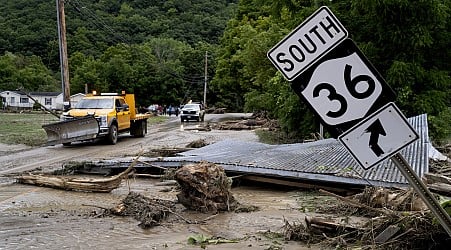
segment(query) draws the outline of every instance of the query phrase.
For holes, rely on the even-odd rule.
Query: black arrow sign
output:
[[[368,127],[365,131],[365,133],[370,133],[370,135],[369,146],[372,150],[378,157],[383,154],[384,154],[384,152],[378,144],[379,135],[387,136],[386,135],[386,133],[379,119],[378,119]]]

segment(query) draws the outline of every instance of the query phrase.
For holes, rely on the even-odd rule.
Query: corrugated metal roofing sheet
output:
[[[353,184],[387,186],[404,186],[408,183],[389,158],[369,170],[364,170],[338,141],[334,139],[326,139],[319,141],[307,143],[276,145],[270,145],[261,143],[230,140],[223,141],[197,149],[182,153],[181,157],[172,157],[166,160],[175,161],[190,162],[207,161],[222,165],[225,170],[293,178]],[[430,143],[428,137],[427,118],[425,114],[408,119],[408,121],[419,134],[421,138],[400,151],[417,174],[421,177],[428,171],[428,148]]]

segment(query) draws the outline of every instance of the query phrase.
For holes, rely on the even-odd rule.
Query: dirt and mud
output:
[[[394,249],[397,243],[406,247],[396,249],[412,249],[412,239],[421,238],[422,246],[429,246],[436,241],[428,236],[433,228],[446,247],[449,239],[440,226],[424,215],[424,210],[406,215],[389,209],[384,202],[382,209],[370,207],[374,215],[366,211],[360,217],[360,209],[374,205],[360,202],[355,206],[342,206],[338,200],[342,198],[329,193],[260,184],[246,185],[242,183],[231,185],[218,168],[214,174],[217,178],[211,181],[199,178],[198,173],[211,174],[210,168],[189,169],[175,181],[156,178],[130,176],[121,182],[119,187],[108,193],[77,192],[20,184],[14,181],[17,175],[25,172],[44,173],[62,169],[64,163],[75,161],[92,161],[154,153],[160,150],[179,149],[185,147],[199,147],[226,139],[249,141],[259,141],[253,130],[219,130],[212,126],[197,126],[215,123],[224,119],[240,119],[244,114],[208,114],[205,124],[193,123],[181,123],[177,117],[170,117],[166,123],[148,126],[148,135],[144,138],[134,138],[125,135],[120,137],[116,145],[108,145],[101,142],[75,143],[68,147],[54,146],[33,148],[19,145],[0,145],[0,249],[201,249],[333,249],[350,247],[347,241],[362,249],[379,249],[390,246]],[[378,245],[374,244],[374,236],[392,236],[382,233],[394,224],[400,231],[404,224],[408,228],[390,241]],[[230,196],[233,196],[233,210],[229,209]],[[179,179],[188,182],[191,186],[181,185]],[[379,227],[374,226],[378,217],[381,221]],[[332,230],[336,233],[325,234],[323,230]],[[208,182],[213,189],[201,186]],[[321,229],[316,236],[312,228]],[[216,209],[195,209],[203,206]],[[220,182],[223,188],[216,190]],[[223,191],[231,187],[230,193]],[[184,202],[179,201],[182,194]],[[210,206],[205,206],[208,199]]]
[[[131,156],[154,149],[183,147],[194,141],[201,140],[209,144],[225,139],[259,141],[254,132],[250,130],[214,130],[208,131],[196,130],[197,123],[184,123],[182,127],[177,117],[171,117],[166,123],[149,126],[146,138],[133,138],[125,135],[120,137],[117,145],[108,145],[101,142],[87,143],[76,143],[68,147],[62,145],[32,148],[23,146],[13,146],[1,145],[0,154],[0,249],[190,249],[200,249],[204,246],[208,249],[302,249],[308,246],[293,241],[287,242],[280,236],[285,220],[303,220],[307,211],[314,211],[316,206],[324,206],[324,200],[315,198],[305,202],[305,196],[300,190],[269,188],[254,186],[236,186],[231,190],[238,203],[259,208],[251,212],[237,212],[201,213],[183,209],[177,210],[177,215],[171,214],[156,226],[144,229],[139,226],[139,222],[132,217],[104,216],[105,210],[115,207],[131,192],[139,193],[147,197],[177,201],[177,192],[174,186],[163,184],[160,179],[138,178],[124,180],[119,188],[109,193],[95,193],[66,191],[42,187],[18,184],[13,180],[15,175],[28,171],[47,172],[61,168],[64,163],[70,161],[95,160]],[[214,122],[224,118],[223,114],[210,114],[207,122]],[[206,240],[200,244],[191,244],[199,237]],[[242,114],[234,116],[239,118]]]

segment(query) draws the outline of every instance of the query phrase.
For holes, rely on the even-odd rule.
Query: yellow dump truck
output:
[[[86,95],[83,99],[78,102],[74,108],[62,114],[59,122],[42,126],[46,132],[48,138],[47,145],[54,145],[59,144],[68,145],[76,141],[81,141],[92,140],[98,138],[105,138],[108,143],[116,145],[119,133],[130,132],[131,135],[137,137],[144,137],[147,132],[147,120],[151,114],[138,114],[135,105],[135,99],[133,94],[129,94],[103,93],[98,95],[94,93]]]

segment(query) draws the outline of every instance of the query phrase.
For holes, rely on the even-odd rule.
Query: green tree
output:
[[[295,17],[285,8],[280,9],[276,18],[270,15],[275,7],[271,6],[272,2],[267,5],[262,5],[264,1],[245,0],[240,2],[239,9],[234,19],[230,20],[222,38],[219,53],[219,58],[215,76],[212,83],[223,104],[234,110],[257,111],[268,111],[270,117],[278,119],[284,132],[289,135],[301,138],[310,135],[314,130],[314,118],[310,112],[306,112],[307,108],[292,91],[288,82],[279,75],[266,56],[266,52],[291,30],[291,27],[298,24],[293,19],[301,20],[301,17]],[[305,12],[302,16],[311,13]]]
[[[291,1],[242,0],[239,4],[237,15],[229,22],[222,38],[214,85],[225,104],[234,105],[234,97],[245,97],[245,108],[264,108],[281,121],[284,128],[288,130],[303,130],[296,134],[305,134],[306,128],[302,126],[293,126],[296,120],[311,121],[311,113],[299,112],[300,117],[285,114],[269,107],[272,100],[278,100],[280,96],[286,103],[277,103],[286,110],[293,110],[286,107],[294,104],[300,111],[305,110],[305,105],[296,103],[279,88],[279,96],[272,95],[274,87],[265,82],[284,82],[274,68],[263,61],[263,53],[267,51],[323,4],[328,5],[349,31],[350,35],[398,94],[398,104],[408,116],[424,113],[429,113],[432,122],[436,116],[446,115],[450,105],[450,73],[449,26],[450,2],[437,0],[421,1],[388,0],[384,1],[359,0],[325,1]]]
[[[75,53],[71,58],[70,62],[73,66],[71,72],[71,81],[70,79],[71,92],[72,94],[85,92],[85,85],[86,85],[88,92],[96,91],[101,92],[110,92],[110,88],[109,84],[103,77],[103,73],[105,66],[101,61],[95,59],[91,56],[87,57],[80,53]]]
[[[449,21],[451,13],[451,2],[437,0],[419,1],[404,1],[400,0],[380,1],[362,0],[364,1],[353,1],[351,15],[357,21],[349,25],[356,39],[372,61],[398,95],[397,103],[407,116],[412,116],[427,113],[430,119],[432,131],[432,136],[438,139],[442,137],[450,137],[439,131],[450,131],[450,124],[437,126],[436,122],[441,121],[437,117],[449,118],[449,109],[451,105],[451,80],[450,75],[451,63],[450,40],[451,35]],[[360,31],[359,24],[364,24],[365,32]]]
[[[8,90],[23,89],[29,91],[58,91],[57,81],[54,78],[51,71],[43,64],[41,58],[34,56],[30,56],[26,57],[21,55],[15,55],[11,53],[6,53],[5,55],[0,57],[0,89]]]

